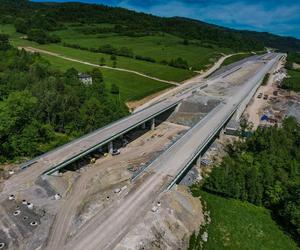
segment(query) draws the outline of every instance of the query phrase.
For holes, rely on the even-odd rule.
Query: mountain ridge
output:
[[[134,32],[166,32],[180,37],[184,39],[194,39],[210,43],[216,44],[220,46],[231,48],[237,51],[245,50],[249,51],[254,50],[260,50],[266,47],[272,47],[284,52],[291,52],[300,51],[300,40],[296,38],[281,36],[266,32],[260,32],[244,30],[238,30],[208,23],[199,20],[183,17],[173,16],[175,17],[161,17],[150,14],[139,12],[118,7],[112,7],[100,4],[90,4],[79,2],[66,2],[62,3],[52,2],[34,2],[26,0],[0,0],[1,5],[0,9],[0,13],[14,17],[20,17],[25,18],[32,15],[34,10],[34,15],[46,15],[60,22],[71,22],[100,23],[109,22],[118,25],[123,25],[127,29]]]

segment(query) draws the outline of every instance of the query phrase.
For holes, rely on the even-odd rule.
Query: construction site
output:
[[[0,225],[0,249],[73,249],[72,244],[78,239],[78,235],[87,233],[93,227],[88,227],[92,220],[108,217],[110,213],[133,195],[151,176],[151,163],[166,151],[219,105],[236,92],[265,62],[254,62],[224,76],[203,89],[194,90],[192,95],[182,101],[178,106],[161,114],[155,118],[155,129],[151,129],[151,123],[146,123],[128,132],[113,142],[113,151],[109,153],[106,148],[102,147],[79,159],[53,174],[40,176],[36,179],[21,171],[18,166],[7,166],[4,178],[1,184],[0,209],[1,220]],[[119,241],[110,248],[121,250],[126,249],[186,249],[188,245],[188,239],[193,232],[199,230],[199,226],[205,222],[202,202],[190,194],[188,187],[198,181],[210,171],[211,167],[219,162],[226,153],[224,149],[226,145],[238,139],[239,126],[234,129],[237,134],[223,132],[217,135],[214,140],[206,149],[200,160],[191,165],[183,178],[169,191],[154,192],[150,206],[141,207],[142,212],[134,221],[128,218],[129,228],[124,237],[115,236]],[[286,75],[283,70],[285,60],[281,60],[270,73],[267,84],[259,87],[243,114],[244,118],[251,124],[253,129],[262,126],[267,126],[280,123],[285,116],[290,115],[300,118],[299,110],[300,102],[300,96],[280,89],[280,83]],[[230,68],[219,72],[219,74],[230,71]],[[261,99],[257,96],[262,93]],[[219,75],[216,73],[212,78]],[[24,181],[27,176],[28,180]]]

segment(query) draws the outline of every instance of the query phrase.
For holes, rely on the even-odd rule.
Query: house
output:
[[[93,83],[92,76],[89,75],[85,73],[79,73],[78,78],[79,76],[79,80],[84,84],[87,85],[91,85]]]

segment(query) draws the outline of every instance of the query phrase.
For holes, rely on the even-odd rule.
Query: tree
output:
[[[4,34],[0,34],[0,50],[3,50],[4,51],[9,49],[10,47],[9,38],[8,36]]]
[[[103,82],[103,75],[99,68],[93,68],[90,74],[91,74],[92,77],[94,82]]]
[[[105,58],[101,57],[100,62],[100,66],[104,66],[105,64]]]
[[[189,40],[188,39],[184,39],[183,44],[183,45],[187,45],[185,46],[189,45]]]
[[[234,198],[248,201],[257,205],[263,205],[272,210],[276,218],[286,222],[286,229],[294,234],[299,238],[300,234],[300,209],[300,190],[299,186],[300,180],[300,125],[295,118],[288,118],[283,121],[281,128],[274,127],[259,129],[250,137],[243,141],[235,143],[234,150],[230,150],[219,167],[215,167],[208,178],[206,178],[203,188],[209,191]]]
[[[109,121],[109,117],[107,114],[107,107],[102,105],[98,98],[93,97],[89,99],[83,104],[83,105],[80,110],[80,118],[83,130],[86,132],[89,132],[105,125]]]
[[[66,71],[64,75],[68,78],[74,78],[78,79],[78,75],[79,73],[76,69],[72,67],[73,68],[70,68]]]
[[[117,59],[116,55],[112,54],[111,56],[111,60],[114,61],[118,60]]]
[[[28,32],[29,27],[28,23],[25,19],[21,18],[17,18],[15,22],[15,27],[17,32],[25,34]]]
[[[1,138],[11,134],[17,133],[23,129],[26,124],[30,123],[34,115],[37,104],[37,98],[33,97],[29,91],[25,90],[26,91],[15,92],[9,95],[8,98],[1,102],[0,111],[0,121],[1,119],[0,128],[0,132]]]
[[[117,94],[115,95],[119,94],[119,87],[115,84],[113,83],[111,86],[111,91],[109,91],[113,94]]]

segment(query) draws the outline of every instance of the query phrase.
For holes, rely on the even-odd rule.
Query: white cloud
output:
[[[297,25],[300,21],[300,5],[296,3],[288,5],[280,2],[273,5],[267,1],[254,2],[237,1],[233,1],[230,3],[217,3],[220,1],[213,1],[211,4],[210,1],[189,1],[189,3],[179,0],[163,1],[160,3],[149,4],[148,6],[138,6],[130,0],[122,0],[119,4],[119,6],[145,12],[151,13],[157,15],[170,17],[171,16],[183,16],[221,25],[237,28],[248,29],[263,31],[267,31],[275,33],[284,34],[289,33],[293,34],[299,33]]]

